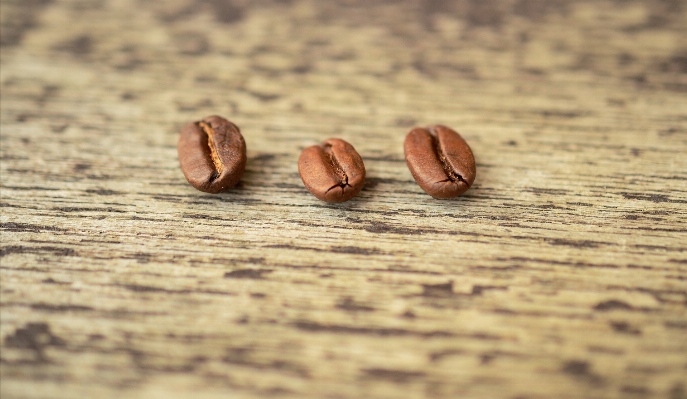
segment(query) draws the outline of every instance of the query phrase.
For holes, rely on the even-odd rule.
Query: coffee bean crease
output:
[[[207,136],[208,149],[210,153],[213,163],[215,170],[211,176],[211,180],[214,180],[219,177],[223,169],[223,165],[221,161],[217,152],[216,143],[214,135],[214,131],[207,123],[203,122],[197,122],[197,124]]]
[[[455,171],[448,161],[446,156],[443,151],[440,143],[437,137],[437,133],[435,127],[428,128],[431,135],[434,146],[440,160],[442,164],[443,169],[447,176],[448,179],[440,180],[436,183],[441,183],[450,181],[455,183],[461,181],[469,186],[470,184],[463,178],[461,174]]]
[[[339,163],[336,159],[332,150],[332,144],[324,144],[323,150],[328,157],[328,159],[333,169],[335,174],[338,175],[340,181],[328,189],[326,193],[336,188],[341,188],[342,190],[341,194],[343,197],[346,187],[352,187],[348,182],[348,177],[343,169]]]

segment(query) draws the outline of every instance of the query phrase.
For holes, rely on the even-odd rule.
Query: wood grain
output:
[[[0,273],[1,397],[6,398],[273,398],[686,398],[687,388],[687,4],[680,0],[614,1],[452,1],[178,0],[163,2],[136,0],[2,0],[0,174],[1,232]],[[182,125],[211,114],[223,115],[241,127],[248,149],[247,170],[238,188],[216,196],[198,192],[187,184],[177,164],[176,141]],[[449,125],[469,142],[477,161],[477,179],[467,194],[450,201],[433,200],[416,185],[403,160],[403,138],[412,126]],[[308,193],[297,174],[297,159],[302,148],[335,136],[352,143],[364,159],[368,178],[363,192],[346,204],[324,204]]]

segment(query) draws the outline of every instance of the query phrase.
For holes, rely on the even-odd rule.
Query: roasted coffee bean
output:
[[[191,123],[183,128],[178,141],[178,153],[181,169],[189,183],[198,190],[210,193],[216,193],[236,185],[243,174],[246,164],[246,145],[238,127],[220,116],[210,116],[200,121]]]
[[[323,201],[330,202],[345,202],[357,195],[363,187],[365,178],[365,169],[362,158],[350,144],[340,139],[331,138],[318,145],[305,148],[300,155],[298,163],[299,173],[305,186],[314,196]]]
[[[434,198],[441,199],[453,198],[467,191],[473,183],[476,176],[476,168],[474,156],[468,144],[458,133],[445,126],[438,125],[426,128],[413,128],[406,137],[404,145],[405,158],[408,167],[415,180],[422,189]]]

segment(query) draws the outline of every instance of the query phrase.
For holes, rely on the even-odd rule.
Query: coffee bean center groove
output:
[[[211,158],[215,169],[210,177],[210,181],[214,181],[221,175],[223,168],[223,164],[220,159],[217,151],[215,138],[214,135],[214,130],[211,126],[204,122],[198,122],[198,125],[205,134],[207,135],[208,139],[207,141]]]
[[[342,196],[345,187],[350,186],[348,183],[348,177],[336,158],[333,153],[331,144],[324,144],[323,150],[327,156],[330,163],[332,167],[334,172],[338,175],[341,181],[328,189],[327,193],[333,189],[338,187],[342,189]]]
[[[444,170],[448,178],[437,182],[440,183],[450,181],[454,183],[461,181],[469,186],[468,182],[461,175],[455,171],[448,161],[442,149],[441,148],[441,144],[439,139],[438,134],[434,128],[430,128],[429,130],[433,145]]]

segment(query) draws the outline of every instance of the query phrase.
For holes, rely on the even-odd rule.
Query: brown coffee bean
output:
[[[299,173],[305,186],[314,196],[323,201],[330,202],[345,202],[357,195],[363,187],[365,178],[365,169],[362,158],[350,144],[340,139],[331,138],[318,145],[305,148],[300,155],[298,163]]]
[[[476,176],[476,168],[474,156],[468,144],[458,133],[445,126],[438,125],[426,128],[413,128],[406,137],[404,145],[405,158],[408,167],[415,180],[422,189],[434,198],[441,199],[453,198],[467,191],[473,183]]]
[[[246,145],[238,127],[220,116],[210,116],[200,121],[191,123],[183,128],[178,141],[178,153],[181,169],[189,183],[198,190],[210,193],[216,193],[236,185],[244,172],[246,164]]]

